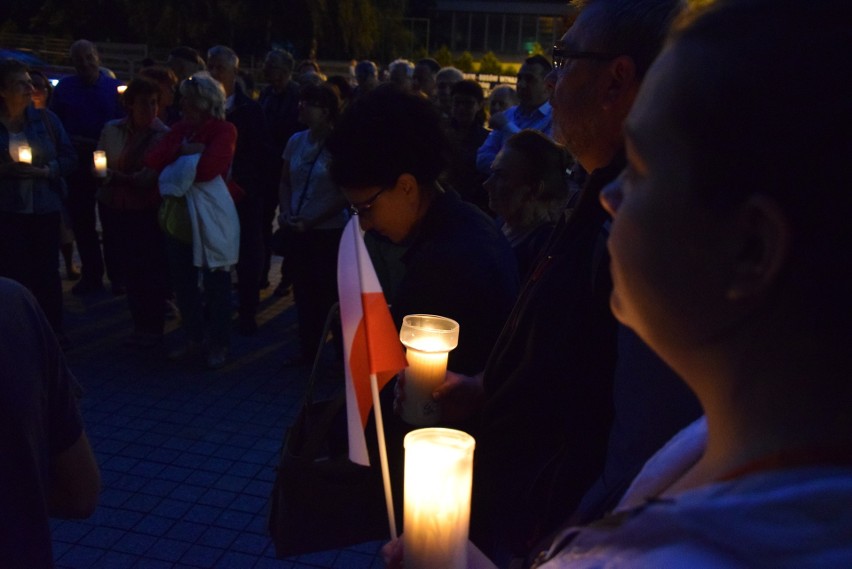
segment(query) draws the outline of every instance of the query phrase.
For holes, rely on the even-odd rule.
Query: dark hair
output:
[[[355,67],[355,71],[356,77],[367,77],[371,76],[376,77],[378,72],[377,67],[375,63],[369,60],[362,60],[357,63]]]
[[[441,67],[439,63],[435,59],[431,58],[422,58],[416,62],[415,66],[423,65],[428,67],[433,75],[437,74]]]
[[[330,172],[335,183],[344,187],[363,188],[375,185],[388,186],[394,185],[401,174],[408,173],[414,176],[424,191],[430,191],[447,162],[446,151],[448,143],[440,122],[440,117],[434,105],[424,98],[400,91],[389,85],[381,85],[368,94],[354,102],[344,114],[327,141],[327,147],[332,157]]]
[[[299,101],[305,101],[325,109],[329,111],[329,119],[333,124],[337,122],[340,114],[341,104],[340,92],[336,86],[327,82],[317,85],[310,83],[304,85],[300,88],[299,97]]]
[[[28,72],[28,66],[18,60],[8,58],[0,60],[0,86],[5,87],[9,76],[15,73]]]
[[[529,129],[525,129],[513,135],[506,140],[505,147],[510,148],[523,155],[525,162],[523,175],[526,181],[534,187],[539,186],[538,190],[535,195],[537,201],[559,203],[563,209],[568,196],[568,177],[567,170],[572,164],[571,156],[565,148],[555,143],[548,137],[539,131]]]
[[[739,203],[756,193],[769,196],[781,206],[792,228],[790,260],[796,276],[787,275],[797,285],[797,296],[807,308],[812,328],[847,334],[852,305],[849,289],[852,283],[845,261],[852,246],[852,171],[848,163],[852,150],[852,105],[849,98],[852,70],[847,58],[852,49],[847,6],[842,2],[812,0],[805,9],[795,0],[722,1],[676,28],[672,36],[677,50],[672,96],[668,119],[690,150],[690,181],[712,206],[724,208]]]
[[[347,78],[341,75],[332,75],[327,79],[327,83],[335,86],[339,92],[341,101],[345,104],[351,97],[353,89],[352,86]]]
[[[144,76],[140,75],[131,80],[122,96],[123,103],[127,106],[132,105],[138,97],[146,97],[152,95],[157,95],[159,101],[160,91],[159,83],[150,78]]]
[[[451,95],[465,95],[474,97],[479,103],[483,103],[484,99],[484,92],[481,86],[477,81],[471,80],[462,80],[452,85],[451,90]]]
[[[167,84],[173,89],[178,85],[178,78],[172,69],[168,67],[160,65],[153,65],[142,69],[139,71],[139,75],[152,79],[158,83]]]
[[[536,54],[525,59],[523,64],[532,65],[536,65],[542,68],[542,76],[546,76],[548,74],[552,71],[552,65],[550,61],[546,58],[540,54]]]
[[[39,77],[43,79],[46,86],[45,91],[46,89],[47,98],[49,99],[53,89],[53,86],[50,81],[46,74],[40,70],[36,69],[30,69],[29,72],[31,78],[35,77]]]
[[[304,68],[308,67],[309,68],[319,74],[321,71],[320,67],[317,61],[311,59],[307,59],[301,61],[298,65],[298,70],[301,72],[305,72]]]
[[[633,60],[636,67],[637,78],[641,80],[658,54],[664,42],[672,20],[680,11],[683,6],[683,0],[573,0],[572,4],[582,11],[598,5],[603,12],[588,22],[592,43],[583,49],[630,56]]]
[[[295,65],[295,59],[289,51],[282,49],[276,48],[269,51],[266,55],[266,59],[272,59],[276,61],[289,73],[291,73]]]
[[[190,63],[204,66],[204,61],[198,51],[193,48],[186,46],[179,46],[170,51],[169,55],[174,58],[181,59]]]

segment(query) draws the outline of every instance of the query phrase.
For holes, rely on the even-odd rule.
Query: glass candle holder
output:
[[[404,564],[406,569],[465,569],[467,565],[467,546],[469,530],[473,463],[474,439],[466,433],[451,429],[427,428],[413,431],[405,437],[404,504]]]
[[[30,164],[32,163],[32,147],[25,145],[23,145],[18,147],[18,162]]]
[[[434,426],[440,419],[440,409],[438,404],[432,397],[433,390],[445,380],[449,352],[458,345],[459,324],[451,319],[433,315],[415,314],[404,317],[400,333],[400,340],[406,348],[406,358],[409,365],[405,372],[405,398],[402,403],[401,416],[407,423],[418,426]]]
[[[107,160],[106,155],[104,151],[93,151],[93,158],[95,171],[95,175],[98,177],[103,178],[107,176]]]

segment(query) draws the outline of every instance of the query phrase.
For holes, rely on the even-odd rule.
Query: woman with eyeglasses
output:
[[[31,77],[26,66],[14,59],[0,60],[0,276],[14,279],[28,288],[36,298],[54,330],[59,334],[62,330],[62,292],[56,253],[59,242],[60,212],[65,191],[64,177],[76,166],[77,155],[59,119],[51,111],[35,109],[32,105],[34,89]]]
[[[185,197],[167,197],[164,206],[177,212],[166,222],[161,212],[161,225],[165,225],[166,251],[173,285],[185,335],[183,342],[168,353],[169,360],[178,360],[201,355],[206,342],[206,366],[214,370],[225,364],[230,341],[231,300],[230,266],[206,262],[201,268],[195,265],[193,235],[189,214],[181,203],[187,202]],[[225,120],[225,94],[222,85],[205,72],[197,72],[180,84],[182,118],[146,157],[146,164],[159,173],[182,156],[200,154],[195,171],[194,183],[214,182],[218,176],[227,181],[234,154],[237,134],[234,126]],[[218,228],[226,232],[225,241],[239,242],[239,223],[233,226],[223,225]],[[203,294],[198,285],[199,270],[203,279]]]
[[[73,263],[74,234],[71,228],[71,220],[63,203],[60,220],[60,251],[64,261],[67,279],[72,281],[77,280],[82,276],[79,270]],[[47,76],[39,70],[30,70],[29,73],[32,80],[33,87],[32,104],[34,108],[41,111],[48,108],[53,90],[53,86]]]
[[[305,85],[301,88],[298,110],[298,120],[309,128],[295,134],[289,139],[282,156],[283,162],[280,184],[280,204],[279,225],[286,236],[286,258],[292,273],[294,294],[298,315],[300,343],[300,353],[289,362],[300,366],[311,361],[318,344],[328,311],[337,300],[336,261],[340,237],[347,219],[345,198],[329,175],[326,141],[339,116],[341,103],[337,88],[327,83],[319,85]],[[335,333],[338,343],[340,335]]]

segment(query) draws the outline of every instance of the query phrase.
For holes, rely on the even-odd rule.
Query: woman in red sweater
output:
[[[193,246],[189,219],[182,225],[186,231],[166,234],[166,246],[172,281],[181,315],[182,326],[186,334],[184,342],[168,353],[169,359],[178,360],[201,354],[206,341],[206,364],[210,369],[224,366],[229,345],[229,332],[231,315],[230,296],[230,267],[198,268],[193,264]],[[237,134],[234,126],[225,120],[225,94],[222,86],[205,72],[199,72],[180,84],[182,118],[149,154],[145,162],[158,173],[181,156],[201,153],[196,169],[195,183],[212,181],[219,175],[226,181],[234,154]],[[203,294],[198,285],[198,270],[203,276]],[[239,227],[233,227],[233,239],[239,239]]]

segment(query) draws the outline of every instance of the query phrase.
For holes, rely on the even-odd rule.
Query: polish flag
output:
[[[371,407],[378,400],[377,392],[402,369],[407,365],[400,340],[364,242],[357,216],[351,218],[344,230],[340,243],[338,259],[338,291],[344,346],[349,454],[350,461],[369,467],[369,461],[365,436],[365,429]],[[371,387],[371,376],[375,376],[376,392],[374,397]],[[376,414],[381,415],[378,408]]]

